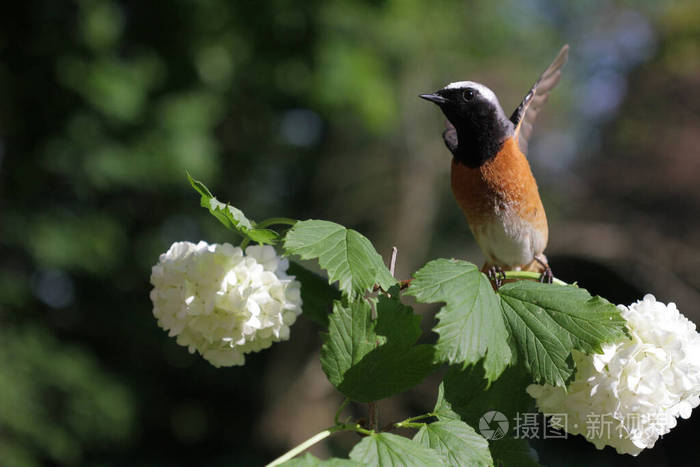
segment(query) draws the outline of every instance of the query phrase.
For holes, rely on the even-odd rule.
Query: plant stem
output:
[[[368,420],[369,418],[368,425],[371,430],[376,430],[378,425],[377,406],[377,402],[369,402],[368,405],[368,413],[369,411]]]
[[[505,275],[506,279],[532,279],[539,280],[541,275],[540,273],[529,271],[505,271]],[[553,278],[552,283],[559,285],[568,285],[567,283],[559,279]]]
[[[433,412],[408,418],[402,421],[395,423],[394,426],[399,427],[409,427],[411,426],[413,421],[436,416]]]
[[[342,430],[351,431],[355,431],[359,433],[367,435],[371,435],[375,433],[375,431],[373,430],[368,430],[364,428],[362,428],[359,424],[355,423],[356,424],[350,424],[342,425]]]
[[[390,263],[390,274],[395,277],[395,268],[397,255],[397,251],[398,251],[396,246],[392,246],[392,253]]]
[[[341,426],[334,426],[315,435],[293,448],[286,453],[269,463],[266,467],[273,467],[281,464],[291,459],[313,445],[328,437],[334,432],[341,431],[345,428]]]
[[[414,422],[404,423],[402,422],[400,426],[402,428],[408,428],[419,429],[426,425],[428,425],[424,422],[420,422],[416,423]]]
[[[265,228],[272,225],[281,224],[289,225],[293,226],[297,221],[297,220],[289,218],[283,217],[273,217],[260,222],[255,225],[255,227],[260,229]]]
[[[368,402],[368,427],[372,430],[377,430],[379,425],[378,412],[378,401]],[[395,268],[397,255],[398,251],[396,246],[393,246],[391,255],[390,264],[390,273],[394,278],[395,274]],[[374,304],[370,302],[372,309],[372,320],[377,320],[376,310]],[[375,348],[380,344],[377,341]]]
[[[334,420],[335,425],[338,426],[340,425],[339,419],[340,415],[349,402],[349,398],[345,398],[343,402],[340,406],[335,415]]]
[[[311,437],[268,464],[264,467],[275,467],[291,459],[305,450],[328,437],[335,432],[346,431],[354,431],[366,435],[371,435],[375,432],[362,428],[359,424],[356,423],[352,424],[338,424],[323,431]]]
[[[243,251],[247,247],[250,242],[250,238],[249,237],[245,237],[239,246]]]

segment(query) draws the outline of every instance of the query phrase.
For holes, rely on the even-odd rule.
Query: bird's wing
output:
[[[442,135],[445,143],[448,148],[453,154],[457,148],[458,144],[458,139],[456,129],[447,119],[445,123],[446,127]]]
[[[510,119],[515,126],[514,135],[523,154],[527,154],[528,141],[532,133],[534,122],[538,113],[548,98],[549,94],[558,83],[561,75],[561,70],[568,60],[569,44],[563,46],[556,58],[535,83],[520,105],[515,110]]]

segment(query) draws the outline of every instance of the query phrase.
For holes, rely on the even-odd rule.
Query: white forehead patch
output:
[[[472,88],[476,90],[489,101],[493,103],[498,104],[499,102],[494,92],[487,87],[479,83],[470,81],[460,81],[448,84],[444,89],[461,89]]]

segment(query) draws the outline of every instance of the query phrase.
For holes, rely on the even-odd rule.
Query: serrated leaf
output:
[[[351,298],[368,290],[377,284],[386,291],[397,282],[390,274],[381,257],[376,251],[369,240],[358,232],[333,222],[318,220],[305,220],[297,223],[287,234],[284,241],[284,247],[288,253],[298,255],[303,259],[318,259],[320,266],[327,271],[331,283],[338,281],[340,290]]]
[[[415,296],[417,301],[424,303],[444,302],[445,306],[441,308],[436,317],[439,321],[438,325],[433,329],[439,336],[436,346],[437,357],[440,361],[467,366],[484,358],[485,377],[490,381],[496,380],[511,360],[511,352],[508,342],[508,334],[499,307],[499,302],[487,277],[481,273],[476,266],[466,261],[439,259],[428,263],[416,273],[407,293]]]
[[[333,312],[329,319],[329,333],[323,336],[324,343],[321,349],[321,361],[322,367],[329,380],[335,387],[339,387],[344,381],[345,374],[351,367],[359,362],[377,346],[377,337],[373,332],[374,325],[371,321],[371,311],[369,305],[363,302],[353,303],[346,307],[336,300],[333,307]]]
[[[328,327],[329,316],[332,310],[332,305],[333,301],[341,299],[341,294],[337,289],[331,286],[325,278],[312,272],[295,262],[290,262],[289,268],[286,273],[294,277],[301,283],[301,297],[303,302],[302,313],[303,315],[326,328]]]
[[[377,320],[372,320],[372,311],[370,305],[364,301],[350,303],[347,307],[336,301],[329,322],[329,333],[324,336],[324,343],[321,350],[321,365],[331,383],[350,399],[362,402],[372,402],[405,391],[422,381],[434,368],[434,347],[429,345],[413,345],[420,335],[420,317],[414,314],[411,308],[403,305],[397,300],[382,295],[376,303]]]
[[[435,406],[433,410],[433,414],[440,420],[460,420],[461,418],[459,414],[452,409],[452,405],[445,397],[445,385],[443,380],[440,384],[438,388],[438,394]]]
[[[450,466],[494,466],[489,447],[488,442],[471,427],[460,420],[446,420],[432,423],[423,426],[414,437],[414,441],[426,447],[432,448],[445,456]]]
[[[207,187],[201,182],[192,178],[189,173],[187,175],[191,185],[201,196],[200,205],[208,209],[211,214],[217,219],[227,228],[249,238],[257,243],[270,244],[275,244],[279,236],[275,231],[268,229],[258,229],[254,227],[254,223],[247,218],[242,211],[228,204],[220,202],[215,198]]]
[[[588,353],[601,351],[601,344],[619,339],[625,335],[625,322],[616,307],[600,297],[593,297],[584,289],[572,286],[558,286],[526,281],[519,281],[504,285],[498,292],[504,316],[524,364],[531,374],[534,381],[564,387],[574,373],[574,367],[570,352],[575,349]]]
[[[362,467],[367,466],[367,464],[356,461],[350,459],[334,458],[323,460],[319,459],[308,453],[307,453],[302,457],[292,459],[280,465],[287,467]]]
[[[440,466],[449,465],[443,455],[437,451],[423,446],[404,437],[388,433],[378,433],[367,436],[353,448],[349,455],[351,459],[374,466],[383,467],[404,467]]]

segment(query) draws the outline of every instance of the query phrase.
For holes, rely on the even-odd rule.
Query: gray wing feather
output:
[[[445,124],[446,128],[442,134],[444,142],[450,151],[454,154],[458,146],[458,139],[456,130],[454,126],[450,122],[446,120]]]
[[[555,59],[535,83],[520,105],[515,110],[510,119],[515,126],[514,135],[523,154],[527,154],[528,141],[532,133],[534,122],[540,110],[548,99],[550,93],[560,80],[561,70],[568,60],[569,46],[564,45]]]

